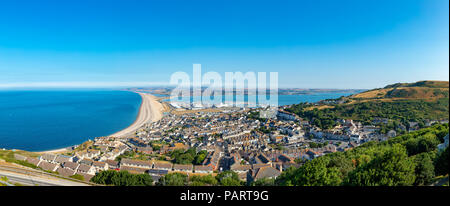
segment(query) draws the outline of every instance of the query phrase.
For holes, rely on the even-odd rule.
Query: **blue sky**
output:
[[[365,0],[245,1],[227,0],[183,1],[166,0],[150,1],[124,0],[30,1],[15,0],[11,1],[0,1],[0,87],[63,86],[131,86],[143,84],[161,84],[169,81],[171,74],[177,71],[192,72],[192,64],[202,64],[203,72],[214,71],[221,73],[239,71],[270,72],[279,71],[279,87],[319,88],[374,88],[397,82],[412,82],[422,80],[449,80],[449,0]]]

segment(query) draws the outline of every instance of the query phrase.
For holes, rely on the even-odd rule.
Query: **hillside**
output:
[[[437,88],[449,88],[449,82],[447,81],[418,81],[420,82],[410,83],[398,83],[390,85],[388,85],[384,88],[389,88],[406,87],[418,87]]]
[[[400,124],[407,125],[411,122],[418,122],[424,124],[430,120],[449,120],[449,88],[444,86],[448,86],[448,82],[426,81],[412,83],[401,83],[389,85],[384,88],[367,91],[350,96],[341,98],[335,101],[323,101],[313,105],[312,104],[304,103],[293,105],[285,110],[295,113],[301,117],[313,122],[314,125],[324,129],[328,129],[336,126],[335,120],[339,119],[351,119],[360,121],[364,124],[370,124],[374,117],[378,117],[387,118],[393,121],[393,124]]]
[[[387,86],[383,88],[370,90],[347,97],[352,101],[350,102],[361,101],[376,100],[387,101],[407,99],[412,99],[429,101],[433,101],[442,98],[449,98],[449,81],[421,81],[414,83],[398,83]]]

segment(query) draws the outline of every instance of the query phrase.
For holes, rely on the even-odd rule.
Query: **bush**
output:
[[[149,186],[153,185],[153,181],[149,174],[131,174],[127,171],[122,171],[118,172],[113,170],[106,170],[108,171],[103,171],[97,174],[93,177],[92,177],[90,181],[99,184],[107,185],[122,186]]]

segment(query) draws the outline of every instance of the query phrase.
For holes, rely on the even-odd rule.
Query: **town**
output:
[[[56,173],[63,176],[81,179],[88,182],[96,173],[107,170],[127,171],[133,174],[149,174],[155,184],[164,176],[171,173],[182,173],[188,176],[216,175],[225,171],[231,171],[237,174],[240,180],[250,185],[252,182],[264,179],[274,179],[287,169],[291,167],[299,168],[305,162],[329,153],[348,150],[370,141],[385,141],[398,135],[396,131],[410,132],[419,129],[419,123],[410,121],[408,126],[400,125],[396,129],[384,132],[380,132],[380,126],[388,123],[391,119],[375,117],[369,126],[350,119],[339,119],[335,122],[337,126],[331,129],[321,129],[295,114],[286,111],[291,106],[282,106],[276,109],[256,108],[224,108],[212,110],[188,110],[184,112],[165,112],[162,118],[158,121],[146,124],[142,127],[131,137],[99,137],[76,146],[72,147],[70,151],[64,154],[54,154],[46,153],[36,158],[15,154],[16,159],[27,162],[46,171]],[[423,126],[427,127],[437,123],[448,123],[448,121],[430,120]],[[448,144],[448,134],[445,142]]]

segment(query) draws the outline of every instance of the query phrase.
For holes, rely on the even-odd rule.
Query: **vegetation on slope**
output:
[[[374,117],[378,117],[387,118],[393,120],[393,124],[397,125],[401,123],[405,126],[408,126],[408,122],[419,122],[422,126],[425,120],[448,120],[449,116],[449,97],[448,82],[426,81],[408,84],[398,83],[400,84],[390,85],[382,89],[377,89],[353,95],[349,97],[344,97],[348,102],[341,104],[333,103],[320,106],[313,106],[307,103],[301,103],[286,109],[287,111],[295,113],[301,117],[311,121],[314,125],[324,129],[328,129],[334,127],[337,119],[351,119],[363,122],[363,124],[370,124]]]
[[[433,179],[436,175],[449,174],[448,159],[449,152],[448,148],[443,152],[437,152],[437,145],[443,141],[443,137],[448,133],[448,124],[443,124],[424,129],[414,132],[396,137],[384,142],[369,142],[364,144],[359,147],[343,152],[338,152],[319,157],[308,162],[298,169],[290,168],[281,175],[276,181],[276,185],[317,186],[327,185],[334,186],[340,185],[363,186],[397,186],[428,185],[432,183]]]

